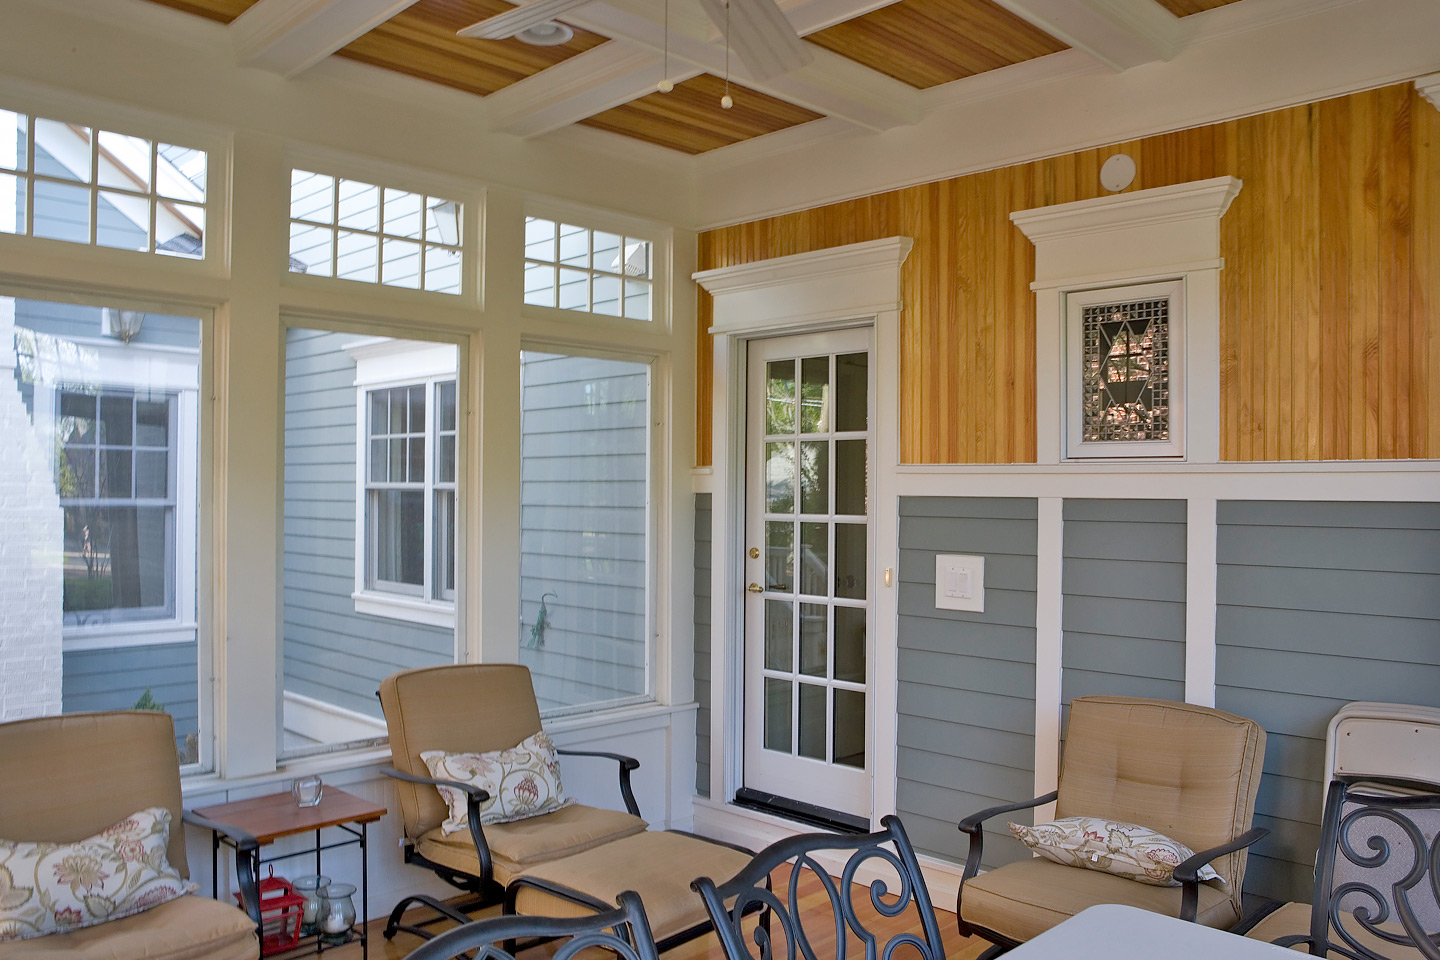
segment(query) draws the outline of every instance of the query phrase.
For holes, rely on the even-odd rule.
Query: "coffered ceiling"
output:
[[[492,130],[533,138],[576,123],[693,156],[822,120],[877,132],[917,123],[938,98],[961,94],[984,75],[1073,48],[1116,71],[1171,58],[1184,45],[1188,18],[1238,0],[781,0],[780,5],[813,56],[809,64],[765,80],[751,76],[695,0],[590,0],[557,15],[573,34],[555,46],[536,46],[517,38],[494,40],[457,36],[457,31],[514,8],[504,0],[150,0],[227,26],[241,64],[294,78],[329,56],[347,58],[484,97]],[[663,78],[674,84],[667,93],[656,87]],[[727,91],[734,106],[721,108]]]

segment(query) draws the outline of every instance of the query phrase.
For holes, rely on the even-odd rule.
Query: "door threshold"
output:
[[[836,833],[857,835],[870,832],[869,821],[859,816],[777,795],[742,787],[736,793],[733,803],[737,806],[762,812]]]

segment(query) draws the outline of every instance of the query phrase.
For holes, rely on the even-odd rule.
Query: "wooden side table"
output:
[[[201,816],[237,826],[255,836],[262,848],[280,838],[314,831],[314,847],[285,854],[262,856],[259,849],[254,854],[255,877],[260,878],[259,864],[314,854],[315,874],[322,873],[322,851],[353,845],[360,846],[362,865],[360,881],[361,910],[356,924],[364,958],[368,959],[368,936],[365,928],[368,915],[368,826],[388,813],[386,808],[330,786],[325,786],[321,803],[312,807],[299,807],[290,792],[199,808],[194,811]],[[232,843],[218,832],[212,831],[212,896],[218,897],[219,848],[222,843],[233,847]],[[350,835],[347,839],[322,844],[321,831],[331,826]],[[322,953],[326,945],[315,935],[312,953]]]

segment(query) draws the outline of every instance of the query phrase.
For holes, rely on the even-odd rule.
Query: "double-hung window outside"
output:
[[[365,527],[367,539],[365,588],[372,590],[453,602],[456,424],[455,383],[454,378],[375,388],[365,392],[367,454],[365,497]]]

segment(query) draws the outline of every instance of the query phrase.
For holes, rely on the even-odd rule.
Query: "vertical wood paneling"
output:
[[[917,241],[903,271],[901,334],[901,458],[906,463],[1025,463],[1035,459],[1033,247],[1007,219],[1011,211],[1100,196],[1098,168],[1112,153],[1127,152],[1138,162],[1134,191],[1230,174],[1246,183],[1222,223],[1220,419],[1222,459],[1241,461],[1440,457],[1440,290],[1440,116],[1408,83],[1314,104],[884,193],[706,232],[698,250],[701,270],[900,234]],[[710,463],[710,302],[702,291],[697,463]]]

